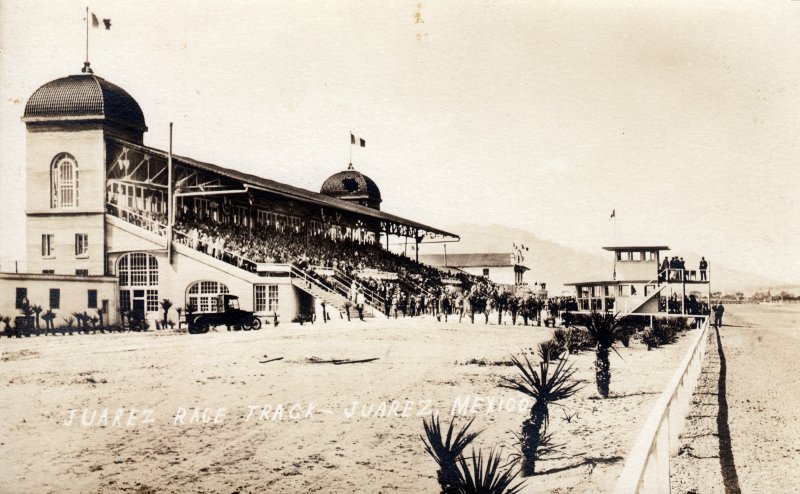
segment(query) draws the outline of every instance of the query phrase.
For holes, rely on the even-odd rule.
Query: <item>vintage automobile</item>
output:
[[[217,302],[217,312],[193,314],[187,317],[188,331],[192,334],[207,333],[210,328],[223,325],[229,329],[238,330],[259,330],[261,327],[261,320],[250,311],[241,310],[239,307],[238,296],[229,294],[219,294]]]

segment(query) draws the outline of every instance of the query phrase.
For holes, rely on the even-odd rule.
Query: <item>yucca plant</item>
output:
[[[457,494],[461,485],[462,478],[458,468],[458,463],[464,451],[481,432],[468,432],[474,418],[462,427],[454,436],[455,420],[451,420],[445,437],[443,436],[438,416],[433,416],[428,420],[422,419],[425,432],[425,437],[420,436],[425,446],[427,452],[431,455],[438,465],[437,478],[440,485],[442,494]]]
[[[581,318],[580,325],[585,328],[595,347],[596,358],[595,363],[596,386],[599,394],[604,398],[608,398],[611,378],[609,351],[611,349],[618,353],[613,346],[614,342],[620,337],[621,327],[621,321],[616,314],[610,313],[601,313],[593,312]]]
[[[570,331],[564,328],[556,328],[553,332],[552,340],[556,342],[559,346],[565,349],[569,347],[570,337]]]
[[[512,485],[519,472],[514,472],[511,467],[502,468],[500,464],[501,460],[501,454],[491,449],[485,461],[481,451],[476,452],[473,448],[470,462],[462,455],[459,460],[462,473],[461,484],[456,492],[460,494],[518,494],[524,486],[524,480]]]
[[[628,316],[621,319],[620,323],[620,327],[618,331],[618,338],[624,347],[628,348],[630,344],[630,340],[632,336],[642,329],[641,322],[632,317]]]
[[[514,356],[510,357],[521,374],[514,378],[502,377],[503,381],[499,386],[518,391],[532,398],[534,402],[530,413],[530,417],[523,422],[520,438],[522,457],[522,476],[529,476],[534,475],[538,449],[541,443],[542,435],[546,431],[549,420],[548,404],[569,398],[581,388],[581,382],[573,379],[574,372],[572,365],[566,366],[566,360],[560,360],[553,370],[549,361],[541,361],[537,370],[524,353],[523,356],[524,362]]]
[[[542,360],[548,361],[557,360],[565,350],[565,347],[559,344],[555,339],[551,339],[544,342],[539,343],[538,348],[538,354]]]

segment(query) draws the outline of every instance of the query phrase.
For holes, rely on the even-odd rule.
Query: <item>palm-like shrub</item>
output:
[[[168,322],[168,314],[169,310],[173,305],[173,304],[170,300],[165,298],[160,303],[161,306],[164,312],[163,323],[162,321],[162,326],[166,329]]]
[[[31,309],[35,315],[35,327],[37,331],[37,335],[40,328],[40,323],[39,318],[41,313],[43,309],[40,305],[33,305],[32,304]]]
[[[524,353],[523,356],[524,362],[512,356],[513,363],[521,373],[515,378],[509,378],[503,377],[503,381],[499,386],[518,391],[528,396],[534,400],[530,415],[522,424],[522,432],[519,438],[521,444],[522,462],[522,476],[530,476],[534,474],[537,452],[549,422],[548,404],[569,398],[581,388],[581,382],[573,379],[574,371],[571,365],[566,366],[566,360],[561,360],[553,369],[548,361],[541,361],[537,370]]]
[[[579,324],[585,328],[595,346],[596,357],[595,364],[596,384],[598,392],[603,398],[608,398],[611,378],[609,355],[609,350],[614,349],[613,344],[620,337],[622,324],[616,314],[610,313],[601,313],[593,312],[582,317]]]
[[[629,348],[631,337],[643,328],[641,321],[638,320],[633,317],[629,316],[621,319],[618,331],[618,338],[625,348]]]
[[[553,360],[557,360],[565,350],[567,346],[563,346],[554,339],[552,339],[539,343],[538,348],[538,354],[542,360],[549,361]]]
[[[465,457],[461,456],[459,462],[463,473],[460,486],[456,492],[460,494],[516,494],[522,491],[523,481],[512,485],[519,472],[512,473],[512,468],[500,469],[501,456],[492,449],[485,461],[481,450],[476,453],[473,449],[470,463]]]
[[[48,329],[54,331],[53,321],[56,317],[56,315],[50,308],[42,314],[42,318],[45,322],[45,328],[46,326],[45,332],[47,333]]]
[[[478,436],[480,432],[469,432],[468,430],[474,420],[474,417],[453,436],[455,423],[452,419],[445,436],[443,437],[438,416],[433,416],[428,420],[422,420],[425,432],[425,437],[420,436],[425,446],[427,452],[431,455],[438,465],[437,479],[440,485],[442,494],[458,494],[462,478],[458,467],[458,463],[468,445]]]

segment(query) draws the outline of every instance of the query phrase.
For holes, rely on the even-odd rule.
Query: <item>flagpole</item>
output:
[[[173,231],[175,219],[175,198],[173,192],[173,157],[172,153],[173,131],[173,123],[169,122],[169,146],[168,161],[167,165],[168,169],[168,207],[169,207],[167,236],[168,264],[171,265],[172,259],[172,247]]]
[[[88,66],[89,60],[89,10],[87,5],[86,10],[86,41],[86,49],[85,47],[86,57],[85,61]]]
[[[353,134],[351,129],[349,138],[350,137],[349,142],[350,140],[349,153],[349,164],[351,168],[352,166],[352,157],[353,141],[354,139]]]

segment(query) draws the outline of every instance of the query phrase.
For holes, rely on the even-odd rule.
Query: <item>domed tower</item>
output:
[[[105,253],[104,222],[106,166],[106,137],[115,137],[139,144],[143,143],[143,134],[147,129],[143,113],[138,103],[123,89],[87,71],[82,74],[63,77],[47,83],[36,90],[27,102],[22,120],[26,124],[27,232],[27,248],[28,270],[32,272],[53,272],[57,274],[78,274],[103,275],[105,271]]]
[[[382,200],[380,191],[376,183],[370,178],[354,169],[351,163],[346,170],[337,173],[326,179],[321,188],[320,193],[329,196],[348,201],[351,201],[375,209],[380,210],[380,204]]]

